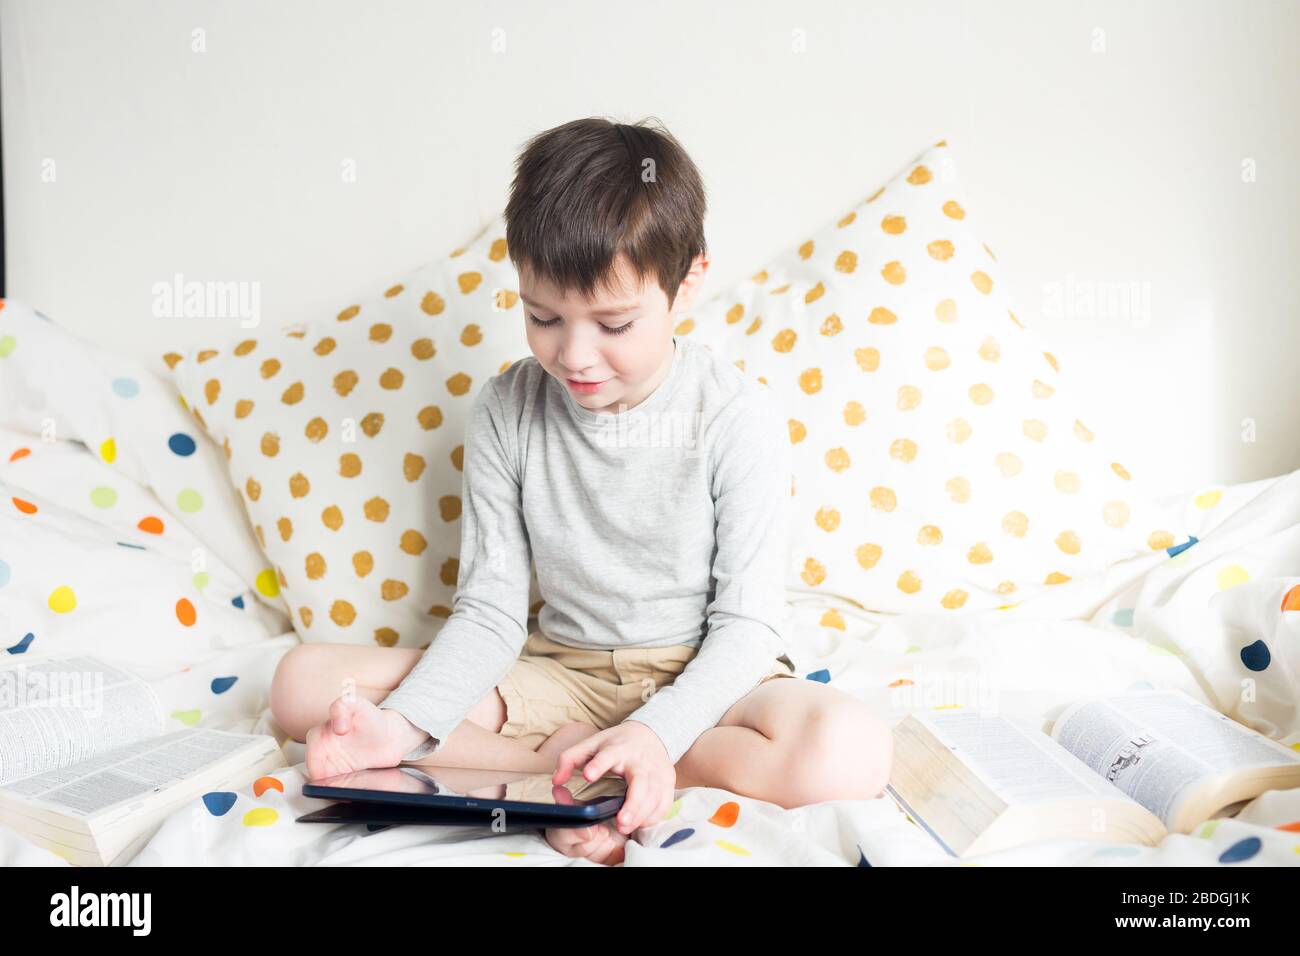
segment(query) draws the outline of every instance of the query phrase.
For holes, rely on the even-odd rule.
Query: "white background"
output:
[[[1022,320],[1044,334],[1076,388],[1087,390],[1084,420],[1133,471],[1173,491],[1274,476],[1300,467],[1300,64],[1298,0],[1095,2],[610,2],[188,2],[4,0],[0,14],[9,293],[89,338],[161,365],[163,350],[229,339],[235,320],[154,319],[152,286],[172,278],[260,282],[264,328],[333,314],[360,294],[463,243],[503,208],[518,148],[534,133],[580,116],[662,120],[694,157],[709,190],[710,297],[860,201],[941,135],[952,145],[972,214],[1002,266]],[[1138,282],[1136,306],[1113,315],[1052,306],[1051,289],[1097,289]],[[356,162],[357,182],[342,181],[346,160]],[[194,30],[203,30],[207,52],[193,52]],[[1255,182],[1242,182],[1245,161],[1254,161]]]

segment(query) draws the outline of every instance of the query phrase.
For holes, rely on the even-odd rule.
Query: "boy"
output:
[[[666,818],[677,787],[712,786],[790,807],[826,800],[875,798],[889,779],[891,732],[860,700],[820,683],[797,679],[783,650],[785,539],[792,464],[785,421],[767,388],[674,330],[695,300],[709,263],[703,232],[705,192],[693,162],[669,132],[592,118],[568,123],[536,136],[520,156],[506,213],[508,254],[518,269],[531,356],[489,380],[475,400],[465,442],[461,559],[453,612],[426,651],[314,644],[294,648],[276,669],[272,708],[284,729],[305,735],[311,778],[396,763],[549,771],[560,786],[581,766],[588,782],[614,772],[628,783],[617,826],[546,830],[546,840],[563,854],[620,863],[628,833]],[[534,633],[527,626],[530,561],[535,561],[543,604]],[[349,677],[358,693],[330,700]]]

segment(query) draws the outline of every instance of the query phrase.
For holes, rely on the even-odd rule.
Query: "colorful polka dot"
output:
[[[273,569],[266,569],[259,573],[255,581],[255,586],[259,593],[269,598],[273,598],[279,595],[279,586],[276,573]]]
[[[164,522],[159,518],[155,516],[148,516],[140,520],[136,527],[146,533],[158,535],[162,535],[165,529]]]
[[[11,646],[6,649],[9,654],[18,654],[26,652],[34,640],[34,634],[29,632],[16,644]]]
[[[181,489],[177,497],[177,506],[182,512],[189,513],[195,513],[202,509],[203,505],[203,498],[197,490],[191,488]]]
[[[118,495],[115,489],[105,486],[93,488],[90,494],[90,500],[94,506],[102,509],[111,507],[116,503]]]
[[[127,377],[119,377],[112,381],[111,386],[114,393],[120,397],[125,398],[133,398],[137,396],[140,390],[138,382],[131,378]]]
[[[6,358],[13,353],[16,348],[16,339],[12,336],[0,336],[0,358]]]
[[[168,446],[172,452],[181,457],[187,457],[193,454],[196,449],[196,444],[194,439],[186,433],[175,433],[168,438]]]
[[[61,614],[69,613],[76,608],[77,604],[75,593],[71,587],[64,585],[56,588],[52,591],[48,599],[48,605],[53,612]]]
[[[102,459],[107,463],[113,463],[117,456],[117,450],[115,440],[110,437],[101,443],[99,451]]]
[[[196,611],[192,603],[187,598],[180,598],[175,605],[175,614],[179,622],[184,626],[189,627],[195,624],[197,617]]]
[[[207,810],[214,816],[220,817],[227,813],[235,804],[237,800],[237,794],[229,791],[214,791],[203,794],[202,801]]]
[[[211,689],[214,694],[220,694],[224,693],[232,687],[238,680],[238,676],[223,676],[214,678],[210,684]]]
[[[247,812],[244,816],[242,822],[244,826],[256,827],[257,826],[268,826],[274,824],[278,819],[278,814],[275,809],[267,807],[258,807]]]

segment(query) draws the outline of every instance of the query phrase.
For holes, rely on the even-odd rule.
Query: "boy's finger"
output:
[[[575,768],[584,765],[600,748],[599,735],[595,735],[566,749],[559,756],[555,773],[552,779],[553,784],[562,784],[566,782]]]
[[[623,805],[620,809],[617,816],[618,828],[622,833],[631,833],[639,824],[648,793],[648,786],[640,775],[635,775],[628,781],[627,795]]]

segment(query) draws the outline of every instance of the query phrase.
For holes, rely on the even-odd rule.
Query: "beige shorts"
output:
[[[601,730],[618,724],[642,706],[655,690],[673,682],[700,648],[682,644],[647,648],[624,648],[607,651],[572,648],[535,631],[529,635],[518,661],[497,688],[506,704],[507,718],[499,734],[519,740],[534,750],[562,725],[576,721],[590,724]],[[549,774],[526,775],[505,785],[505,800],[548,802],[553,794]],[[608,791],[622,792],[626,782],[606,776],[588,783],[578,772],[564,786],[576,800],[591,800]],[[774,659],[770,671],[758,683],[779,677],[796,677],[792,661],[784,654]]]
[[[507,718],[499,734],[518,739],[534,750],[562,725],[576,721],[588,723],[602,730],[620,723],[642,706],[656,690],[675,681],[700,648],[682,644],[660,647],[595,650],[575,648],[553,641],[539,631],[531,632],[514,667],[497,687],[507,707]],[[770,670],[758,683],[777,677],[795,677],[793,662],[784,654],[774,659]]]

